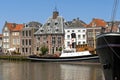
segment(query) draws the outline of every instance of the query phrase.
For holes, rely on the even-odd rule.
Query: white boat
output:
[[[60,57],[70,57],[83,56],[87,56],[92,54],[88,51],[84,51],[78,52],[77,53],[75,49],[64,49],[61,54]]]
[[[98,60],[98,55],[94,54],[92,54],[88,51],[75,52],[77,51],[74,49],[66,49],[64,50],[63,50],[61,54],[59,54],[61,55],[56,57],[54,56],[49,57],[47,56],[45,57],[33,55],[28,56],[28,59],[35,61],[40,61],[53,62],[58,62],[71,61],[77,61],[90,60],[90,61],[94,60]]]

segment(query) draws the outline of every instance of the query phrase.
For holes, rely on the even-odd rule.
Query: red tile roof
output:
[[[6,25],[9,29],[11,31],[21,31],[23,29],[24,25],[22,24],[10,23],[6,23]]]
[[[91,23],[86,26],[89,27],[93,27],[91,26],[101,27],[105,27],[107,24],[104,20],[95,18],[92,18],[94,19],[90,22]]]

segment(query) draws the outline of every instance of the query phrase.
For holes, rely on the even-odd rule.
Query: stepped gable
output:
[[[86,27],[88,25],[86,23],[81,20],[80,21],[78,17],[77,19],[74,19],[71,21],[66,22],[66,25],[69,27]]]
[[[93,26],[97,27],[101,27],[105,28],[107,24],[108,23],[104,21],[104,20],[96,18],[92,18],[94,19],[90,22],[91,23],[86,26],[89,27],[95,27]]]
[[[21,31],[23,29],[24,25],[22,24],[10,23],[6,22],[5,26],[7,26],[10,31]]]

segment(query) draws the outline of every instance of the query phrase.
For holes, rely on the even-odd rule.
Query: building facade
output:
[[[3,42],[3,49],[2,47],[3,53],[7,53],[8,49],[10,49],[15,48],[16,50],[16,52],[20,52],[20,39],[21,31],[24,26],[23,24],[9,23],[7,22],[6,21],[2,31],[3,37],[2,36],[3,40],[2,38]]]
[[[94,19],[89,23],[91,24],[88,24],[86,28],[87,30],[87,41],[88,45],[94,48],[95,50],[96,46],[96,36],[100,34],[105,31],[105,30],[107,26],[107,24],[104,20],[96,18],[92,18]]]
[[[53,16],[49,18],[48,19],[46,23],[41,27],[39,29],[36,33],[35,31],[36,43],[36,50],[37,54],[41,54],[40,48],[43,46],[46,46],[48,49],[48,54],[53,54],[58,51],[63,47],[64,39],[64,29],[65,23],[64,25],[64,20],[60,15],[59,17],[59,12],[58,11],[54,11],[53,14]]]
[[[83,21],[79,20],[79,18],[75,19],[72,20],[74,21],[70,21],[66,22],[67,26],[64,28],[65,32],[65,34],[64,39],[65,37],[64,43],[64,47],[65,49],[70,48],[76,48],[76,44],[77,45],[87,44],[87,40],[86,31],[87,31],[85,27],[86,25]]]
[[[36,49],[35,44],[36,41],[35,40],[34,33],[43,25],[41,23],[32,21],[33,22],[30,22],[26,24],[24,24],[24,27],[21,32],[22,36],[21,34],[21,51],[22,55],[24,55],[25,56],[34,54]]]

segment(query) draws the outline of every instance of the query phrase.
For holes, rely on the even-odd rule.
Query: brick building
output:
[[[2,31],[3,37],[2,36],[3,40],[2,38],[3,42],[3,44],[2,42],[3,46],[2,50],[3,48],[3,53],[7,53],[7,50],[13,48],[17,49],[16,50],[16,52],[20,52],[20,39],[21,31],[24,26],[23,24],[19,24],[13,23],[5,22],[5,24]]]
[[[40,49],[43,45],[46,46],[47,46],[48,50],[48,54],[53,54],[58,51],[59,51],[59,49],[63,47],[64,41],[64,29],[65,23],[64,25],[64,20],[60,15],[59,17],[59,12],[58,11],[54,11],[53,14],[53,16],[49,18],[48,19],[46,23],[41,27],[39,29],[36,33],[35,31],[36,43],[36,53],[40,54],[41,52],[40,53]]]
[[[24,23],[24,27],[21,32],[22,36],[21,34],[21,51],[22,55],[29,55],[34,54],[36,49],[35,46],[35,41],[36,43],[35,39],[34,34],[42,25],[42,24],[38,22],[33,21],[25,24]]]

